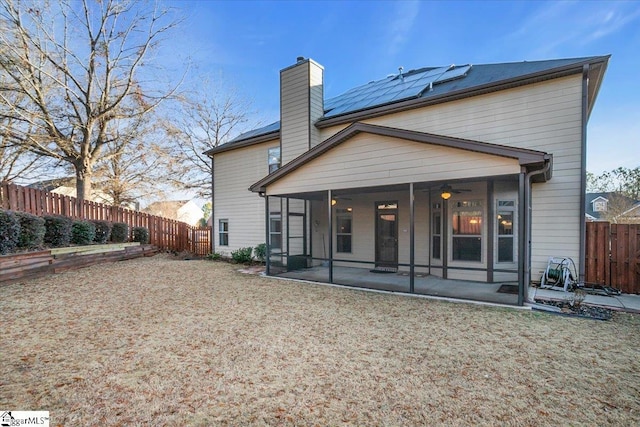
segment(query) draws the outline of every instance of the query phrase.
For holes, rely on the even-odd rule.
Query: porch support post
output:
[[[289,211],[289,199],[288,197],[284,200],[286,200],[285,204],[286,212],[286,243],[287,265],[287,271],[289,271],[289,267],[288,266],[291,253],[290,252],[290,235],[289,218],[290,220]]]
[[[409,201],[410,233],[410,256],[409,260],[410,264],[410,283],[409,290],[411,294],[415,292],[414,286],[415,272],[415,211],[414,207],[415,203],[414,198],[414,184],[409,182]]]
[[[496,217],[495,212],[495,206],[493,201],[494,195],[494,181],[490,179],[487,182],[487,255],[487,283],[494,283],[494,234]]]
[[[266,194],[264,198],[265,202],[265,236],[266,252],[265,256],[266,268],[266,275],[269,276],[270,274],[270,255],[271,251],[270,238],[270,217],[269,200],[269,196]]]
[[[449,237],[448,226],[449,222],[448,220],[449,210],[448,204],[449,200],[442,199],[442,228],[441,232],[442,246],[442,252],[441,256],[442,264],[442,278],[447,280],[448,254],[449,256],[448,247],[448,241]]]
[[[333,283],[333,244],[332,231],[333,227],[332,214],[332,191],[327,189],[327,199],[328,221],[328,243],[329,265],[329,283]]]
[[[529,224],[528,224],[526,212],[528,212],[528,200],[526,192],[526,179],[524,171],[519,174],[518,207],[518,216],[519,220],[518,233],[518,305],[523,306],[525,299],[525,286],[528,287],[528,283],[525,283],[525,268],[527,253],[526,248],[528,244],[525,240],[527,235],[526,231]]]

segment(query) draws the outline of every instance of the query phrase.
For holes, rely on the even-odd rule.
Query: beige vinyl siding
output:
[[[321,142],[321,134],[320,130],[311,124],[315,122],[324,115],[324,105],[323,101],[324,97],[323,80],[323,68],[317,64],[310,62],[310,125],[310,144],[312,148]]]
[[[267,153],[269,148],[278,147],[278,140],[275,141],[220,153],[214,156],[214,187],[213,220],[215,247],[215,251],[228,255],[234,250],[242,247],[253,246],[265,242],[265,201],[258,194],[248,191],[249,186],[268,174],[268,163]],[[229,219],[229,246],[220,247],[218,239],[218,225],[219,219]]]
[[[517,160],[445,147],[368,134],[359,134],[337,146],[271,185],[267,189],[267,194],[272,195],[333,189],[341,189],[429,181],[520,173],[520,167]]]
[[[376,202],[398,201],[398,259],[400,264],[408,264],[410,260],[410,233],[409,191],[407,186],[407,191],[387,192],[347,195],[339,199],[333,211],[334,229],[331,234],[333,241],[333,259],[356,261],[369,261],[373,265],[375,258],[376,238],[375,234]],[[429,233],[428,202],[426,192],[414,192],[415,205],[415,264],[428,265],[429,252],[428,231]],[[328,232],[326,208],[326,202],[315,202],[312,204],[314,211],[314,225],[312,235],[314,257],[323,257],[323,254],[328,254]],[[336,208],[352,208],[352,253],[337,253],[336,222]],[[363,264],[335,262],[336,266],[349,266],[363,268]],[[408,270],[408,267],[401,267],[400,270]]]
[[[532,279],[538,279],[539,272],[545,268],[549,256],[558,255],[570,257],[579,265],[580,219],[581,142],[582,128],[581,104],[582,78],[580,74],[525,86],[370,119],[364,122],[380,125],[469,139],[510,146],[539,150],[553,154],[553,177],[548,183],[534,184],[532,195]],[[322,139],[328,138],[345,127],[342,125],[323,129]]]
[[[306,62],[281,71],[281,136],[282,146],[281,157],[283,165],[307,151],[310,143],[310,111],[309,98],[310,86],[309,63]]]

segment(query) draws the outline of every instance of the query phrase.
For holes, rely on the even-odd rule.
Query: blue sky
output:
[[[178,32],[165,42],[165,49],[173,54],[164,57],[170,67],[189,61],[196,65],[194,73],[222,74],[243,96],[252,100],[255,112],[250,121],[266,124],[279,119],[279,70],[295,62],[297,56],[311,57],[325,67],[325,97],[333,97],[353,87],[395,72],[402,66],[407,70],[420,67],[470,63],[475,64],[604,55],[612,55],[588,129],[588,170],[597,173],[620,166],[640,167],[640,2],[590,1],[571,2],[401,1],[341,1],[299,2],[199,1],[168,1],[184,19]]]

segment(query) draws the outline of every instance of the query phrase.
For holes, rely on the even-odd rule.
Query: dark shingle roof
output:
[[[392,75],[380,80],[373,81],[349,90],[340,95],[325,100],[324,116],[321,120],[392,104],[413,99],[429,99],[469,90],[494,83],[503,82],[557,69],[598,59],[603,57],[582,57],[576,58],[506,63],[434,67],[427,67]],[[233,144],[279,131],[281,122],[277,121],[269,125],[239,135],[226,144]]]

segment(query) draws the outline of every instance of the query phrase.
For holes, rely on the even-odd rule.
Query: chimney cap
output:
[[[298,62],[300,62],[305,61],[305,57],[303,56],[298,56],[296,60]]]

